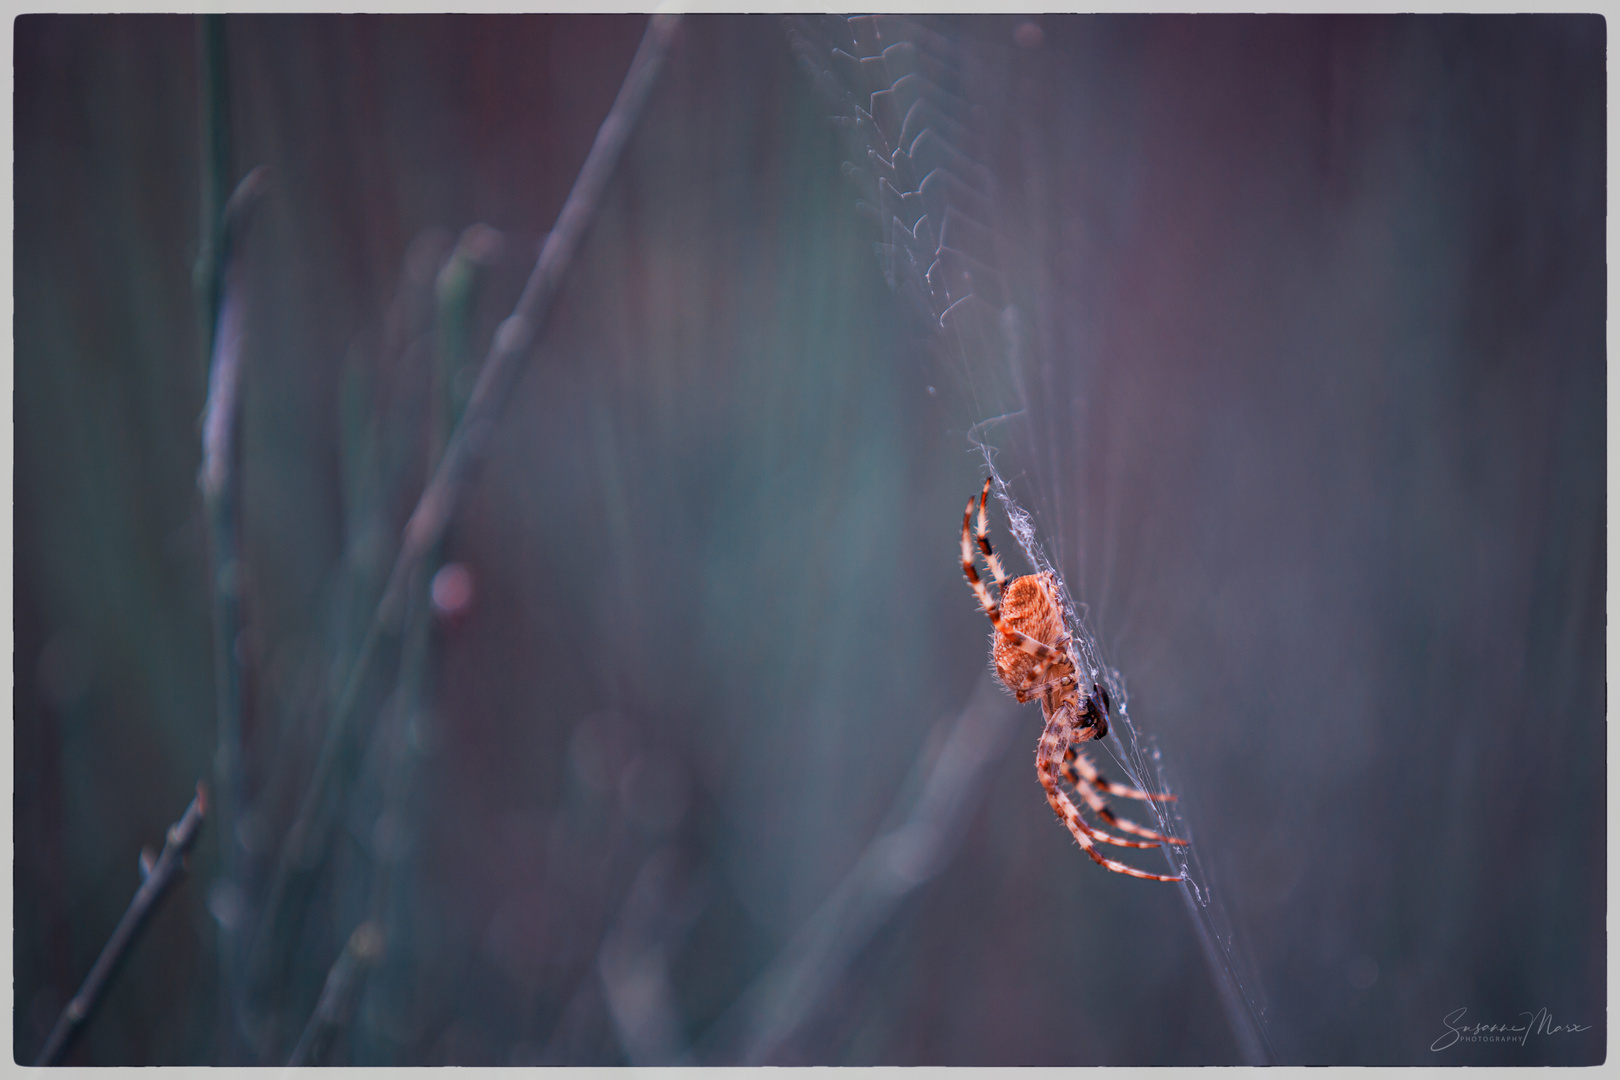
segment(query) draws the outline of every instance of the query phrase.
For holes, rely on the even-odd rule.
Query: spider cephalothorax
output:
[[[963,572],[993,626],[991,653],[996,674],[1020,703],[1038,699],[1047,722],[1037,749],[1037,772],[1051,807],[1089,856],[1109,870],[1152,880],[1175,881],[1180,878],[1146,873],[1101,855],[1094,846],[1097,841],[1125,847],[1144,848],[1186,843],[1115,816],[1108,807],[1104,794],[1143,800],[1174,800],[1174,795],[1152,795],[1107,781],[1075,746],[1107,735],[1110,700],[1103,686],[1089,679],[1085,694],[1081,693],[1080,667],[1064,617],[1056,575],[1050,570],[1008,579],[989,542],[987,508],[990,480],[986,479],[982,494],[969,500],[962,525],[961,546]],[[1066,778],[1089,808],[1100,818],[1124,832],[1145,838],[1139,842],[1115,836],[1087,823],[1058,782]],[[995,599],[974,566],[974,539],[997,589]],[[976,506],[978,522],[976,534],[972,527]]]

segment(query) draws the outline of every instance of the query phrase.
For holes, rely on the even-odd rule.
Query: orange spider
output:
[[[991,481],[988,477],[982,493],[968,502],[961,533],[962,567],[969,583],[993,625],[992,656],[996,674],[1020,703],[1039,699],[1046,724],[1037,748],[1036,770],[1051,807],[1091,859],[1113,872],[1159,881],[1177,881],[1181,878],[1147,873],[1099,854],[1094,840],[1130,848],[1156,848],[1162,843],[1184,845],[1186,841],[1152,831],[1112,814],[1104,794],[1141,800],[1174,801],[1174,795],[1153,795],[1106,781],[1076,745],[1107,735],[1108,691],[1095,682],[1083,698],[1080,693],[1079,663],[1063,619],[1055,574],[1045,571],[1008,580],[988,540],[987,504]],[[1124,832],[1146,839],[1139,842],[1118,837],[1088,824],[1058,782],[1065,777],[1096,816]],[[976,505],[978,515],[977,544],[1000,597],[994,600],[974,567],[971,525]]]

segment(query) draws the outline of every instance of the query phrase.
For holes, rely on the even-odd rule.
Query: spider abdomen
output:
[[[999,613],[1003,625],[1060,650],[1067,632],[1056,599],[1056,584],[1050,571],[1011,579],[1002,590]],[[1037,681],[1031,677],[1042,662],[998,631],[991,634],[993,659],[998,677],[1016,693],[1020,687],[1057,678],[1072,671],[1072,666],[1061,662],[1049,666],[1043,677]]]

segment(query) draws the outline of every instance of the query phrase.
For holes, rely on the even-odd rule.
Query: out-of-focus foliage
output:
[[[1044,412],[1036,524],[1130,689],[1248,956],[1277,1056],[1307,1063],[1593,1063],[1604,1059],[1604,27],[1600,18],[1045,18],[934,23],[1009,76],[975,83],[988,123],[1019,132],[1017,158],[997,162]],[[929,391],[936,356],[890,295],[840,168],[842,147],[773,18],[688,18],[441,555],[470,574],[470,606],[434,622],[426,660],[384,664],[342,775],[342,814],[318,865],[303,873],[235,1022],[221,1009],[216,828],[122,970],[70,1063],[285,1061],[353,931],[383,895],[388,940],[319,1053],[332,1064],[732,1061],[734,1005],[909,803],[986,668],[985,626],[954,562],[961,507],[980,481],[958,401]],[[137,862],[213,768],[208,536],[195,482],[205,381],[190,274],[198,243],[196,24],[189,18],[27,18],[16,22],[15,1057],[30,1061],[138,883]],[[477,358],[517,295],[640,40],[644,18],[229,18],[234,169],[270,168],[245,254],[249,315],[240,452],[246,795],[240,925],[251,926],[434,444],[434,277],[462,228],[483,221],[505,238],[477,285],[466,334]],[[1079,853],[1045,805],[1031,767],[1039,714],[1030,707],[943,871],[908,895],[773,1060],[821,1063],[1215,1063],[1239,1053],[1178,889],[1107,875]],[[1591,1030],[1430,1051],[1458,1007],[1471,1023],[1517,1023],[1540,1008]]]

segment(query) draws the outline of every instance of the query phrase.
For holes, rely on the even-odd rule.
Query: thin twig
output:
[[[407,523],[399,553],[342,694],[329,721],[316,766],[294,822],[284,841],[252,954],[261,957],[292,871],[320,846],[324,824],[319,816],[339,750],[346,740],[358,700],[384,643],[398,638],[406,593],[423,560],[442,538],[472,470],[480,462],[509,389],[535,341],[579,243],[592,219],[636,120],[649,95],[679,16],[654,14],[614,103],[599,132],[512,314],[498,328],[464,412],[431,479]]]
[[[237,253],[252,211],[267,187],[268,170],[262,165],[249,172],[235,189],[222,212],[221,239],[217,252],[222,259],[217,324],[212,335],[208,390],[203,419],[203,458],[197,481],[205,497],[214,503],[229,498],[234,484],[234,436],[245,309]]]
[[[434,413],[431,430],[431,461],[436,467],[465,408],[470,388],[463,384],[463,375],[467,366],[473,302],[478,294],[484,270],[495,262],[507,243],[505,235],[485,223],[476,223],[463,230],[455,247],[437,274],[435,284],[438,353],[433,387]]]
[[[737,1064],[764,1064],[801,1026],[863,948],[912,891],[939,872],[949,860],[986,787],[991,765],[1001,758],[1011,740],[1017,715],[992,674],[986,673],[958,717],[904,823],[873,840],[844,879],[771,964],[739,998],[706,1039],[711,1057],[740,1043]]]
[[[97,1005],[117,965],[126,954],[145,921],[167,888],[184,869],[184,857],[196,840],[203,822],[206,806],[205,788],[199,783],[196,795],[180,820],[169,828],[163,850],[146,874],[142,883],[77,993],[64,1009],[35,1062],[36,1067],[57,1063]]]
[[[385,942],[398,936],[388,917],[395,864],[401,853],[407,805],[415,771],[416,742],[408,728],[425,722],[422,716],[432,635],[432,610],[426,585],[441,561],[437,546],[424,557],[418,586],[410,594],[403,622],[402,653],[390,709],[394,719],[379,732],[388,763],[383,770],[384,795],[381,818],[389,823],[385,841],[379,842],[370,889],[369,915],[351,935],[350,942],[330,968],[322,994],[288,1063],[293,1067],[316,1059],[350,1013],[344,999],[357,995],[364,970],[380,962]],[[428,415],[430,447],[429,469],[436,468],[464,402],[456,399],[455,388],[467,349],[472,305],[477,298],[482,269],[495,259],[505,238],[496,230],[480,222],[464,230],[454,248],[447,254],[434,279],[436,342]],[[361,963],[357,961],[356,942],[361,944]]]
[[[406,526],[403,543],[377,614],[385,621],[397,621],[403,590],[416,563],[442,538],[467,479],[486,448],[501,406],[545,319],[651,89],[680,16],[654,14],[610,112],[599,129],[596,139],[511,315],[499,326],[466,406],[433,477]]]
[[[682,872],[677,846],[668,843],[644,860],[612,924],[601,938],[595,965],[603,999],[619,1041],[632,1066],[665,1066],[681,1058],[684,1039],[675,992],[670,979],[670,958],[678,954],[682,942],[709,902],[703,872]]]
[[[383,933],[375,922],[369,920],[362,923],[352,932],[345,948],[329,971],[318,1003],[288,1060],[288,1068],[304,1065],[317,1058],[334,1030],[341,1026],[354,990],[362,973],[380,954],[384,945]]]
[[[383,724],[376,736],[386,763],[382,768],[384,791],[382,816],[391,822],[382,842],[373,852],[375,863],[369,889],[368,914],[351,934],[348,944],[331,965],[320,997],[288,1062],[289,1067],[305,1064],[318,1057],[333,1034],[347,1022],[349,999],[358,993],[362,975],[381,960],[387,941],[397,936],[386,920],[391,887],[396,877],[392,863],[399,857],[406,797],[414,768],[407,729],[419,709],[431,629],[427,597],[415,594],[408,605],[402,657],[391,702],[392,722]]]
[[[207,394],[202,424],[202,459],[197,480],[204,498],[211,558],[214,677],[216,694],[216,753],[213,767],[221,891],[215,913],[219,924],[219,969],[226,1013],[224,1058],[234,1058],[236,986],[241,881],[236,823],[241,796],[241,663],[237,652],[241,573],[238,549],[236,482],[236,437],[246,300],[240,263],[241,240],[251,211],[265,187],[266,171],[261,165],[246,176],[220,211],[219,230],[211,251],[222,262],[209,277],[219,288],[208,300],[217,302]]]
[[[222,14],[198,15],[196,26],[200,117],[200,213],[199,250],[193,270],[193,285],[197,294],[202,357],[212,356],[224,260],[221,253],[224,208],[230,187],[230,166],[229,87],[224,18]]]

